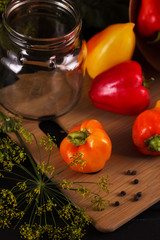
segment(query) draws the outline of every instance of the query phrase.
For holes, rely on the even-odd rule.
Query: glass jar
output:
[[[80,38],[81,26],[81,18],[77,7],[72,0],[13,0],[7,5],[2,18],[2,25],[0,35],[0,102],[2,106],[11,112],[18,114],[28,119],[42,120],[45,119],[53,119],[63,115],[72,109],[79,99],[82,85],[85,68],[86,50],[86,43]]]

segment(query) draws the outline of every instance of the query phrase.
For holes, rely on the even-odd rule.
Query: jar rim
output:
[[[31,0],[26,0],[20,1],[22,0],[13,0],[15,1],[10,1],[7,5],[5,9],[2,17],[3,19],[4,26],[11,37],[12,38],[16,39],[16,43],[19,45],[23,46],[30,42],[30,48],[36,48],[37,47],[41,49],[45,48],[46,44],[48,49],[48,47],[51,49],[57,46],[62,47],[65,43],[65,46],[71,45],[80,33],[82,25],[81,17],[80,12],[76,4],[73,0],[35,0],[29,1]],[[8,21],[8,18],[11,13],[17,8],[17,6],[25,5],[27,3],[33,4],[36,3],[42,4],[43,3],[53,4],[57,4],[57,6],[60,6],[71,13],[74,18],[75,22],[75,25],[73,29],[67,33],[56,37],[42,38],[33,37],[28,35],[22,34],[18,32],[12,27],[10,25]]]

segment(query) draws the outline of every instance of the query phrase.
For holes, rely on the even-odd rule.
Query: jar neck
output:
[[[25,49],[39,51],[56,51],[60,52],[71,48],[79,36],[81,29],[82,24],[80,14],[78,8],[72,0],[24,0],[22,1],[18,0],[14,0],[9,2],[3,14],[3,24],[6,31],[8,35],[12,42],[17,45]],[[36,23],[40,24],[41,19],[48,19],[49,24],[54,26],[55,24],[55,29],[59,27],[59,28],[63,29],[59,32],[54,30],[54,36],[50,36],[52,35],[47,33],[53,31],[53,29],[48,29],[46,35],[42,33],[31,34],[31,32],[26,32],[27,26],[22,27],[20,30],[16,28],[16,22],[23,20],[24,17],[29,15],[32,20],[31,22],[25,23],[32,26],[36,31],[37,26]],[[45,23],[42,30],[40,25],[39,29],[39,33],[47,28],[47,22],[45,27]],[[54,20],[53,25],[52,23],[52,19]],[[21,16],[18,15],[22,12]],[[66,24],[71,25],[70,27]],[[21,30],[26,27],[23,31]],[[56,15],[57,11],[59,13]]]

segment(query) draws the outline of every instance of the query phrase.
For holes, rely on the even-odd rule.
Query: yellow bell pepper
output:
[[[94,78],[101,73],[110,68],[122,62],[130,60],[132,57],[135,49],[136,39],[135,34],[133,30],[135,24],[130,22],[126,22],[128,23],[120,23],[111,25],[100,32],[94,35],[87,43],[87,49],[88,53],[87,58],[87,71],[91,78]]]

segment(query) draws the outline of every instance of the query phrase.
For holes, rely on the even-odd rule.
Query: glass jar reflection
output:
[[[81,25],[81,20],[79,12],[73,1],[67,0],[33,0],[31,1],[27,0],[23,1],[13,0],[8,5],[3,15],[3,24],[1,29],[0,52],[0,102],[3,107],[12,112],[21,115],[26,118],[42,120],[48,118],[56,118],[66,113],[72,109],[79,99],[85,69],[86,47],[85,42],[80,39]]]

